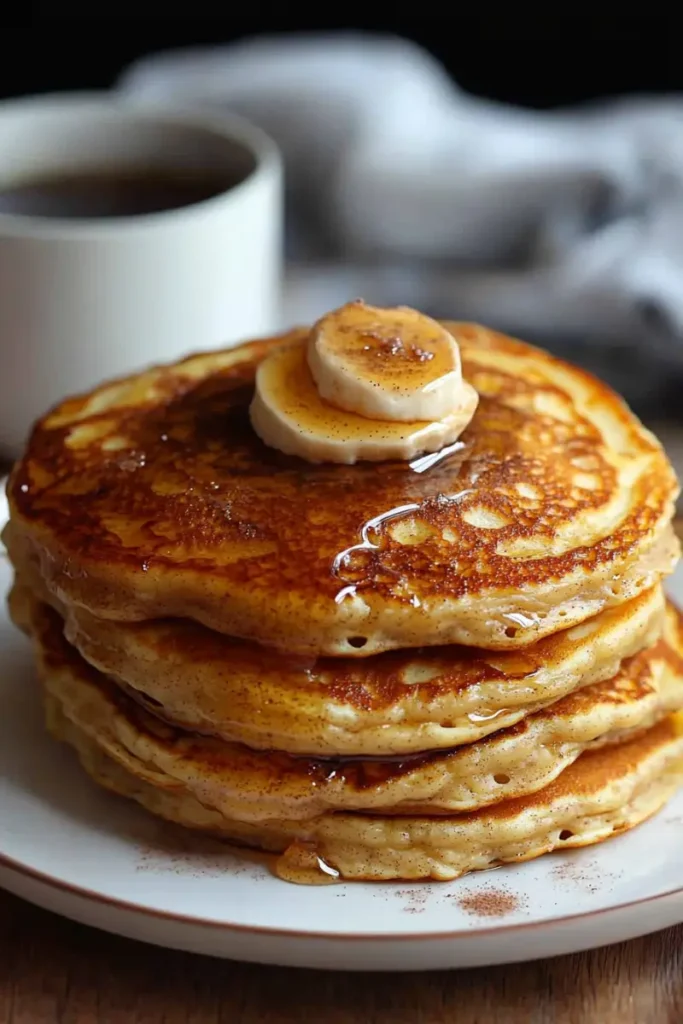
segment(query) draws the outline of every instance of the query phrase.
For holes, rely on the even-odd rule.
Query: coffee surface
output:
[[[63,174],[14,181],[4,184],[0,181],[0,213],[35,217],[85,219],[128,217],[162,212],[185,207],[210,199],[240,183],[242,176],[228,171],[172,172],[150,170],[146,171],[109,171]]]

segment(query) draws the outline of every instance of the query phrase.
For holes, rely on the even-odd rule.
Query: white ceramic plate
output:
[[[681,853],[683,794],[647,824],[604,845],[467,877],[453,883],[345,884],[304,888],[279,881],[259,861],[240,858],[220,844],[185,836],[157,822],[133,805],[97,790],[80,770],[72,753],[45,736],[28,644],[10,624],[3,607],[0,618],[0,885],[28,900],[86,924],[156,944],[237,959],[288,965],[361,970],[402,970],[470,966],[525,960],[572,952],[634,937],[683,921],[683,860]],[[5,591],[10,581],[10,569],[4,557],[0,563],[0,588]],[[672,588],[683,597],[683,571]]]

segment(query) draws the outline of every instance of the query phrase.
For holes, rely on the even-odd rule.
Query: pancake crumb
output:
[[[470,915],[487,918],[495,918],[504,917],[523,909],[525,901],[508,890],[490,887],[482,890],[472,890],[464,893],[456,898],[457,903],[461,910]]]

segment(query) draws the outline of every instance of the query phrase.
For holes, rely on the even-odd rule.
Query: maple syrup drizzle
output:
[[[347,583],[348,575],[344,576],[344,564],[358,552],[377,552],[380,548],[379,543],[369,535],[373,532],[379,530],[385,523],[419,510],[421,505],[415,502],[399,506],[373,517],[365,522],[360,530],[361,542],[351,546],[337,553],[332,563],[332,575]],[[335,597],[335,603],[341,603],[345,597],[355,595],[358,580],[354,580],[352,584],[344,586]]]
[[[439,451],[423,455],[415,459],[408,464],[410,469],[419,474],[422,474],[456,453],[461,452],[470,447],[467,442],[459,440],[446,446]]]
[[[274,866],[276,875],[283,880],[297,884],[310,885],[327,885],[337,883],[340,879],[340,872],[326,861],[319,853],[316,844],[295,839],[276,860]]]

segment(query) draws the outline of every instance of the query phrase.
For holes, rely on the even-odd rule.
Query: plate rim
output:
[[[92,889],[74,884],[27,865],[0,851],[0,867],[59,891],[104,906],[155,919],[231,933],[291,939],[368,942],[452,941],[485,938],[559,926],[565,926],[659,902],[683,895],[683,884],[653,895],[618,903],[612,906],[574,914],[567,914],[542,920],[488,926],[480,928],[425,932],[334,932],[283,928],[263,925],[252,925],[213,920],[186,914],[152,908],[144,904],[107,895]]]

